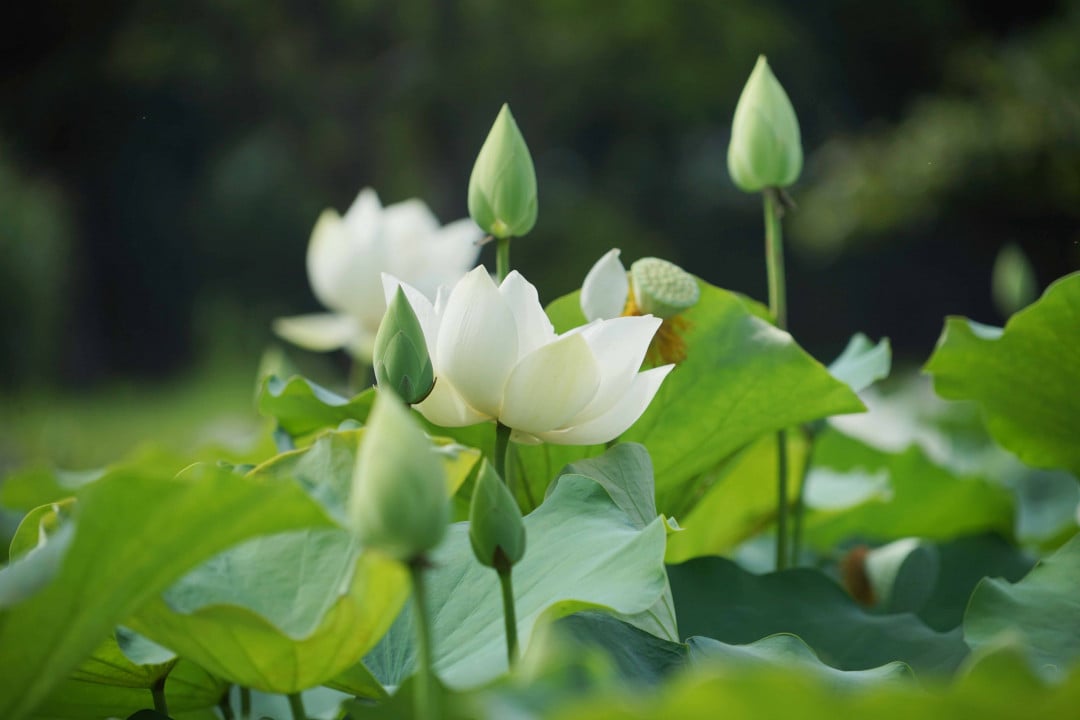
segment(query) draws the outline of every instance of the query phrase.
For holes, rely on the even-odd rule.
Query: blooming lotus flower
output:
[[[688,322],[680,314],[696,304],[700,296],[698,281],[691,275],[672,263],[656,258],[642,258],[633,263],[629,274],[619,259],[620,249],[612,249],[597,261],[586,276],[580,294],[580,306],[586,318],[590,321],[648,314],[662,318],[662,323],[649,348],[648,359],[655,363],[679,363],[686,359],[686,348],[682,336],[688,328]]]
[[[390,273],[408,282],[423,294],[432,297],[439,286],[454,283],[476,262],[482,231],[468,218],[441,226],[423,201],[413,199],[383,207],[373,189],[365,188],[343,217],[332,209],[324,210],[313,229],[307,253],[308,276],[316,298],[333,312],[280,318],[275,321],[273,330],[281,337],[309,350],[326,351],[344,348],[355,357],[370,363],[376,334],[387,307],[382,287],[381,273]]]
[[[393,277],[385,276],[386,295],[392,298],[400,283],[421,324],[437,379],[430,395],[415,407],[430,421],[443,427],[460,427],[494,419],[513,429],[512,438],[520,442],[544,441],[556,444],[595,444],[610,441],[630,427],[648,406],[672,364],[640,372],[641,363],[661,320],[648,315],[596,321],[558,336],[539,302],[536,288],[515,270],[497,287],[483,266],[468,272],[449,293],[441,290],[434,305],[419,291]]]

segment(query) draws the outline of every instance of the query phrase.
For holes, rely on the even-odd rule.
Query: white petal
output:
[[[382,273],[382,281],[386,305],[389,306],[393,299],[399,286],[403,289],[405,296],[417,317],[434,366],[434,349],[437,343],[439,321],[431,301],[419,291],[410,285],[387,273]]]
[[[608,442],[626,431],[641,415],[649,405],[667,374],[673,369],[675,365],[666,365],[637,374],[628,390],[613,407],[599,417],[580,425],[553,432],[539,434],[540,439],[553,444],[585,445]]]
[[[512,428],[533,434],[550,431],[563,426],[590,403],[600,383],[600,373],[587,341],[581,334],[572,334],[543,346],[523,358],[514,368],[506,382],[500,422]]]
[[[415,406],[424,416],[429,421],[442,427],[461,427],[475,424],[493,418],[482,414],[467,405],[446,377],[438,377],[430,395],[422,402]]]
[[[499,289],[500,293],[506,301],[514,317],[518,335],[518,356],[523,357],[540,347],[554,341],[556,337],[553,326],[540,303],[536,288],[516,271],[511,271],[505,279]]]
[[[604,413],[616,403],[633,383],[652,340],[662,321],[658,318],[649,315],[645,316],[622,317],[591,323],[580,332],[588,342],[602,373],[600,386],[592,402],[572,422],[573,426],[582,424]]]
[[[294,344],[307,349],[321,352],[334,350],[351,345],[357,338],[359,328],[355,320],[347,315],[331,313],[313,314],[278,318],[273,321],[273,330],[280,337]]]
[[[447,377],[466,402],[475,409],[490,416],[498,416],[505,382],[518,357],[518,339],[513,315],[483,266],[468,272],[451,292],[442,315],[436,349],[439,375]]]
[[[382,214],[382,205],[375,190],[371,188],[365,188],[360,191],[343,218],[345,224],[352,233],[366,233],[373,235],[377,233]]]
[[[332,209],[322,213],[313,230],[307,253],[307,270],[314,295],[328,308],[352,315],[370,332],[375,332],[386,309],[379,274],[384,264],[383,253],[370,232],[362,236],[354,233]]]
[[[590,270],[583,283],[580,300],[582,310],[588,320],[607,319],[621,316],[626,304],[629,288],[626,271],[619,259],[620,249],[612,249],[599,259]]]

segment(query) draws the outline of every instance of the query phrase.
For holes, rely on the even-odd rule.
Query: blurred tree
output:
[[[1061,251],[1041,252],[1016,233],[1063,237],[1074,225],[1075,119],[1062,92],[1076,90],[1076,2],[1040,0],[1001,10],[973,0],[799,3],[762,0],[725,2],[422,0],[284,0],[194,0],[184,3],[43,0],[23,7],[21,20],[0,26],[0,132],[22,174],[52,178],[70,218],[71,325],[51,320],[69,379],[136,371],[161,372],[187,364],[203,335],[195,320],[233,306],[236,326],[224,341],[256,345],[269,337],[269,318],[316,308],[302,268],[308,233],[323,206],[345,209],[362,185],[373,185],[386,202],[422,196],[445,222],[465,215],[465,187],[473,159],[501,102],[509,101],[536,159],[541,209],[536,230],[516,246],[514,258],[550,299],[579,285],[590,264],[610,246],[622,247],[627,261],[646,254],[664,255],[715,283],[763,296],[759,208],[730,185],[723,158],[737,94],[758,53],[765,51],[798,110],[810,163],[797,197],[792,239],[814,247],[859,248],[826,266],[812,253],[792,259],[792,328],[811,349],[828,356],[853,329],[894,336],[898,353],[924,359],[944,313],[989,309],[989,266],[1006,239],[1023,243],[1044,282],[1060,269]],[[22,225],[13,241],[35,249],[38,228]],[[934,152],[940,171],[929,175],[917,159]],[[918,291],[907,289],[912,277],[928,278]]]

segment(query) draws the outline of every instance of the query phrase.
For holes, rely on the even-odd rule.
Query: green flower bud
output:
[[[525,235],[534,227],[537,216],[537,182],[533,163],[528,148],[508,106],[504,103],[477,157],[470,179],[468,193],[468,205],[470,216],[484,230],[498,239]]]
[[[392,392],[379,392],[369,419],[357,458],[348,510],[354,533],[365,547],[378,550],[400,561],[409,562],[437,546],[444,536],[450,520],[449,504],[444,466],[432,444],[412,417],[408,409]]]
[[[641,311],[664,319],[672,317],[696,304],[700,296],[699,284],[694,277],[673,263],[653,257],[639,259],[631,265],[630,274],[635,303]]]
[[[470,507],[469,519],[470,523],[469,536],[475,555],[481,564],[504,573],[522,558],[525,550],[525,528],[517,503],[492,466],[484,459],[479,470]]]
[[[727,161],[729,173],[735,184],[743,191],[756,192],[771,187],[783,188],[795,182],[801,172],[803,161],[799,124],[789,98],[769,67],[763,54],[758,59],[737,103],[733,121]]]
[[[999,312],[1006,318],[1030,304],[1035,300],[1038,294],[1038,287],[1036,277],[1030,261],[1021,249],[1016,244],[1008,244],[999,251],[993,267],[992,276],[992,291],[995,304]]]
[[[434,385],[434,374],[423,332],[417,317],[405,295],[400,285],[379,327],[374,346],[373,363],[377,384],[382,388],[391,390],[409,405],[419,403],[427,397]]]

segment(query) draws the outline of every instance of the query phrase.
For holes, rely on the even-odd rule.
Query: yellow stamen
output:
[[[646,363],[653,366],[668,364],[679,364],[687,359],[687,347],[683,337],[691,326],[690,322],[679,314],[663,320],[652,341],[646,354]],[[633,292],[629,292],[626,304],[622,316],[640,316],[644,314],[636,303]]]

